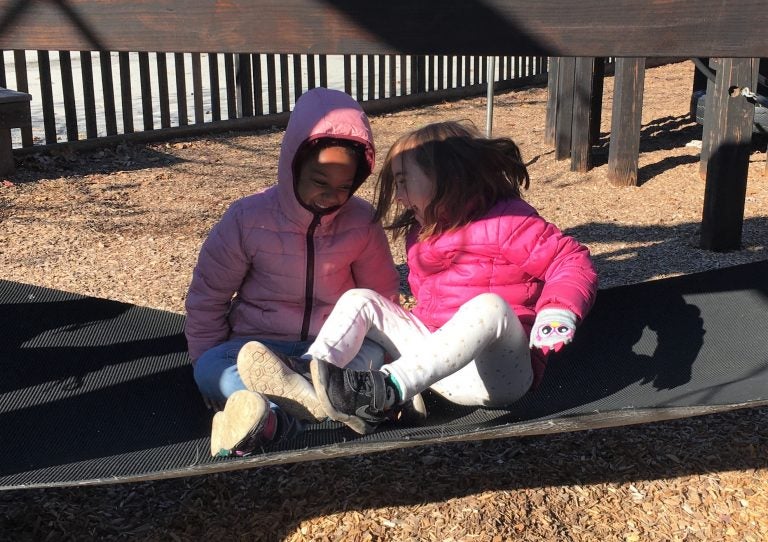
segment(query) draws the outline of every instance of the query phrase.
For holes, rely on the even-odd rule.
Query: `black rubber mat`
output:
[[[210,412],[205,409],[196,390],[186,358],[182,315],[0,280],[0,489],[106,483],[172,477],[356,454],[438,442],[552,433],[646,422],[768,404],[768,261],[600,291],[594,311],[577,333],[575,343],[551,361],[541,386],[508,409],[494,410],[459,408],[428,396],[431,414],[425,427],[388,426],[364,438],[333,422],[313,426],[299,437],[245,458],[227,459],[209,457]]]

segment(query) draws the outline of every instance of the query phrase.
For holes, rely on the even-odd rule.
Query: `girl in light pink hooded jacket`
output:
[[[374,209],[367,201],[353,195],[373,170],[375,153],[369,121],[357,102],[343,92],[318,87],[305,93],[297,102],[284,135],[279,161],[277,185],[233,203],[203,243],[186,299],[186,334],[195,380],[207,404],[219,410],[231,393],[245,388],[236,368],[237,354],[245,343],[257,339],[276,351],[291,356],[304,354],[342,293],[353,288],[369,288],[389,299],[396,299],[400,282],[382,226],[373,220]],[[327,151],[351,155],[352,172],[348,181],[327,173],[320,159]],[[382,348],[368,340],[355,356],[360,367],[379,366],[384,358]]]

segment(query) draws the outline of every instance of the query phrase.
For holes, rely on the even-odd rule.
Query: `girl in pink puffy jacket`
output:
[[[330,418],[343,422],[359,433],[369,432],[401,406],[427,388],[457,404],[496,407],[508,405],[523,396],[543,372],[546,354],[572,341],[575,329],[593,304],[598,280],[587,249],[538,215],[520,196],[520,187],[528,187],[529,177],[517,146],[510,139],[487,139],[462,124],[449,122],[429,125],[399,139],[389,151],[380,176],[377,216],[386,217],[394,201],[403,208],[390,227],[406,240],[409,283],[418,305],[410,312],[372,290],[354,289],[343,295],[308,351],[316,396]],[[396,360],[380,369],[359,371],[347,364],[366,337],[384,345]]]
[[[313,421],[325,415],[316,405],[308,410],[292,399],[281,405],[286,385],[305,399],[315,394],[309,379],[299,377],[275,381],[260,369],[243,376],[237,369],[238,359],[253,358],[255,344],[266,346],[274,353],[290,356],[304,354],[344,292],[354,288],[366,288],[386,299],[398,299],[399,279],[384,231],[372,205],[354,194],[374,168],[374,145],[369,121],[357,102],[344,92],[317,87],[302,95],[294,107],[281,147],[276,184],[265,191],[234,201],[203,243],[186,299],[186,335],[196,383],[208,405],[219,411],[234,393],[241,391],[235,404],[260,413],[262,425],[276,422],[275,402],[289,415]],[[359,368],[382,365],[384,349],[371,341],[361,341],[350,357]],[[224,437],[232,432],[231,423],[218,414],[214,418],[212,447],[233,448]],[[309,374],[307,365],[290,369]]]

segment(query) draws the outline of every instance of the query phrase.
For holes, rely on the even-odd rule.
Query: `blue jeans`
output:
[[[229,340],[206,351],[197,361],[194,367],[194,379],[202,395],[214,401],[222,403],[234,392],[246,388],[237,371],[236,360],[240,350],[248,341],[257,340],[272,350],[290,356],[303,356],[313,341],[302,341],[290,342],[260,339],[255,337],[243,337]],[[384,349],[374,341],[366,340],[358,354],[347,366],[356,370],[379,369],[384,363]]]

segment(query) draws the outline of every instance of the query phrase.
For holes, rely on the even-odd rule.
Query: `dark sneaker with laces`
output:
[[[329,417],[334,420],[343,422],[359,434],[371,433],[382,422],[390,418],[389,412],[395,401],[394,390],[386,384],[385,374],[379,371],[357,371],[339,368],[325,361],[313,359],[310,364],[311,374],[317,397]]]
[[[290,415],[302,421],[319,422],[326,418],[326,414],[316,396],[309,372],[307,360],[291,357],[272,351],[260,342],[252,341],[242,346],[237,359],[237,368],[242,381],[249,390],[263,394],[283,409]]]

